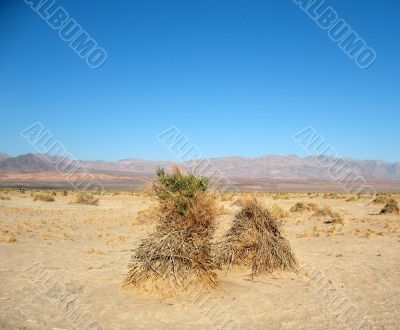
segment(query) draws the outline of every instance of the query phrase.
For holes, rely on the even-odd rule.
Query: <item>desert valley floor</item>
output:
[[[150,295],[139,294],[122,287],[133,248],[154,229],[154,223],[147,218],[145,210],[154,205],[154,199],[143,192],[122,191],[102,193],[98,206],[71,204],[75,193],[71,191],[66,197],[61,191],[57,191],[54,202],[33,201],[34,190],[28,190],[24,193],[9,189],[1,191],[0,208],[0,329],[72,329],[91,319],[93,328],[116,329],[195,329],[218,328],[267,329],[343,329],[360,327],[382,329],[400,329],[400,215],[379,215],[383,205],[370,203],[366,197],[355,200],[339,194],[288,193],[284,194],[256,193],[257,197],[268,205],[276,204],[288,212],[283,220],[284,232],[299,260],[301,268],[298,274],[278,273],[253,279],[249,278],[247,270],[218,271],[219,289],[194,293],[184,296],[162,298]],[[222,212],[217,221],[216,240],[229,228],[238,205],[238,195],[223,194],[218,197]],[[324,218],[313,217],[313,212],[289,212],[291,207],[299,201],[316,203],[319,207],[328,206],[343,217],[343,223],[327,223]],[[400,196],[394,195],[399,202]]]

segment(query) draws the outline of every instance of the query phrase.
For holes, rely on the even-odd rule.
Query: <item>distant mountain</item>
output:
[[[115,162],[95,161],[80,161],[81,166],[88,170],[100,171],[112,171],[129,172],[145,174],[154,174],[157,167],[163,167],[168,168],[172,166],[173,162],[165,161],[153,161],[137,159],[126,159]]]
[[[0,161],[4,160],[11,157],[11,156],[5,153],[0,153]]]
[[[0,171],[25,172],[40,172],[55,171],[55,167],[50,161],[46,160],[46,158],[41,155],[33,154],[29,153],[15,157],[11,157],[0,161]]]
[[[320,163],[334,163],[334,158],[312,156],[303,158],[293,155],[288,156],[269,155],[261,157],[249,158],[237,156],[216,158],[200,161],[188,161],[179,164],[186,171],[193,170],[211,176],[224,176],[228,178],[287,180],[333,181],[334,177],[330,173],[329,168],[325,167]],[[126,159],[115,162],[95,161],[80,161],[79,164],[88,172],[108,174],[120,174],[125,173],[139,175],[153,175],[157,167],[169,168],[175,163],[168,161],[152,161],[137,159]],[[361,160],[347,158],[343,160],[348,168],[354,173],[359,174],[367,180],[400,180],[400,163],[390,163],[378,160]],[[52,172],[56,171],[54,164],[42,155],[34,154],[27,154],[0,160],[0,172]]]

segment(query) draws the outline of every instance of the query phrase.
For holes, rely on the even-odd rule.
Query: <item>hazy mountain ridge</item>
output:
[[[5,153],[0,153],[0,161],[7,159],[7,158],[11,158],[11,156]]]
[[[334,179],[330,174],[328,168],[321,165],[321,160],[325,163],[334,163],[336,159],[326,157],[322,158],[311,156],[303,158],[293,155],[285,156],[271,155],[249,158],[237,156],[213,158],[206,161],[189,161],[181,163],[182,168],[188,171],[195,169],[205,174],[212,175],[217,171],[218,175],[235,178],[258,178],[288,180],[321,180],[330,181]],[[104,172],[125,172],[149,175],[153,175],[157,167],[169,168],[175,163],[170,161],[153,161],[138,159],[125,159],[116,162],[100,161],[79,161],[79,165],[87,171]],[[342,160],[350,170],[369,180],[400,180],[400,163],[390,163],[379,160],[363,160],[347,158]],[[47,156],[38,154],[26,154],[15,157],[11,157],[0,160],[0,172],[55,172],[58,158],[54,155],[51,162]]]

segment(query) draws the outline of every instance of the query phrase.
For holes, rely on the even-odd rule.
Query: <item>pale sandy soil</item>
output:
[[[365,328],[400,329],[400,215],[378,215],[382,205],[364,205],[366,201],[347,202],[342,199],[327,199],[320,196],[313,198],[306,194],[290,194],[288,199],[272,199],[272,194],[258,196],[266,202],[278,204],[287,210],[298,201],[312,201],[321,206],[327,205],[344,216],[344,224],[326,224],[323,219],[311,218],[312,213],[291,214],[284,221],[285,232],[303,268],[298,275],[276,273],[251,281],[244,269],[227,273],[219,271],[220,285],[216,291],[189,291],[189,295],[164,299],[136,294],[121,287],[131,254],[130,249],[153,229],[153,224],[137,221],[136,216],[139,210],[146,209],[154,203],[148,196],[121,192],[118,196],[111,193],[101,197],[98,207],[70,204],[74,196],[55,196],[56,202],[33,202],[30,190],[24,194],[11,192],[6,195],[1,191],[0,196],[9,196],[11,200],[0,200],[0,329],[65,329],[82,328],[89,324],[107,329],[193,329],[226,328],[261,329],[340,329],[353,328],[366,317]],[[219,217],[217,236],[222,234],[230,225],[232,213]],[[231,213],[236,209],[231,200],[221,202]]]

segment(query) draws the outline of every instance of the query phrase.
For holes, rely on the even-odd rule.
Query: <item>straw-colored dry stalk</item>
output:
[[[134,251],[125,282],[125,286],[132,286],[140,291],[153,292],[164,295],[170,295],[186,289],[188,285],[201,285],[207,287],[215,287],[218,283],[211,251],[211,242],[215,229],[215,218],[218,212],[214,199],[205,192],[199,191],[188,197],[178,192],[170,192],[170,196],[163,198],[159,200],[160,223],[156,227],[154,233],[142,241]]]
[[[251,267],[251,275],[254,276],[279,270],[286,271],[297,271],[298,263],[291,249],[289,242],[281,235],[281,224],[275,215],[263,206],[255,199],[251,199],[244,202],[243,206],[240,211],[236,214],[233,225],[229,231],[217,245],[216,261],[219,266],[228,269],[235,265],[240,266]]]

